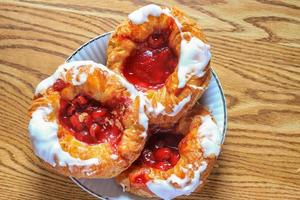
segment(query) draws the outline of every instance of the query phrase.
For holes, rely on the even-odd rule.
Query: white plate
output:
[[[213,75],[208,88],[200,100],[199,100],[201,104],[209,108],[223,134],[222,142],[224,142],[226,132],[227,124],[227,112],[225,98],[222,89],[221,85],[215,72],[212,72]],[[135,199],[138,200],[143,200],[145,199],[122,191],[122,189],[119,185],[115,183],[114,179],[78,179],[70,177],[76,184],[84,190],[96,197],[100,199],[123,200]],[[106,64],[106,51],[111,32],[108,32],[90,40],[90,41],[83,45],[72,54],[66,61],[66,62],[82,60],[91,60],[98,63]]]

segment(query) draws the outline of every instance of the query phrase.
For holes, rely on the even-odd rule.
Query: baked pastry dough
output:
[[[124,190],[140,196],[149,197],[159,197],[163,199],[171,199],[183,195],[187,195],[196,190],[200,190],[212,169],[217,157],[220,153],[222,136],[220,131],[210,114],[206,109],[197,105],[192,111],[182,118],[169,134],[164,132],[157,132],[150,136],[140,157],[131,167],[116,178],[118,183],[122,185]],[[178,134],[184,135],[181,138]]]
[[[206,44],[206,40],[199,26],[182,12],[175,8],[170,9],[165,7],[163,8],[156,5],[148,5],[137,10],[130,14],[128,20],[117,27],[109,42],[107,52],[107,66],[118,73],[124,76],[129,82],[133,83],[140,92],[144,93],[150,124],[155,124],[161,127],[167,127],[177,122],[184,114],[187,110],[193,106],[203,93],[207,87],[211,76],[211,71],[209,64],[211,56],[210,51],[210,47]]]
[[[147,117],[144,112],[144,105],[138,94],[138,92],[133,86],[120,76],[111,71],[104,66],[90,61],[83,61],[68,63],[60,66],[54,74],[43,81],[37,87],[35,97],[29,111],[31,118],[29,125],[30,138],[36,155],[43,160],[46,166],[54,169],[62,174],[78,177],[95,178],[109,178],[117,175],[130,166],[133,161],[139,156],[144,146],[148,124]]]

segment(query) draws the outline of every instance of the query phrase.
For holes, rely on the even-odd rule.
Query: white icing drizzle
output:
[[[188,86],[196,90],[204,90],[207,88],[205,87],[193,85],[190,85]]]
[[[79,75],[79,70],[75,68],[73,71],[72,76],[72,84],[76,86],[81,85],[86,82],[87,78],[88,77],[86,73],[80,73]],[[78,79],[80,80],[77,80]]]
[[[147,111],[153,115],[154,116],[158,116],[160,114],[170,116],[176,116],[182,109],[191,99],[191,95],[190,95],[186,97],[171,109],[174,111],[170,112],[166,112],[165,109],[165,108],[159,101],[156,106],[153,106],[151,102],[148,98],[145,98],[145,104],[147,108]]]
[[[140,99],[139,110],[139,123],[144,127],[145,131],[141,133],[141,137],[147,137],[146,133],[148,126],[148,119],[144,111],[145,107],[144,109],[145,104],[144,99],[139,91],[130,83],[122,77],[114,72],[110,70],[105,66],[101,64],[96,63],[92,61],[74,61],[72,62],[66,63],[59,66],[57,70],[54,73],[54,74],[40,82],[37,87],[35,92],[35,96],[36,95],[44,91],[53,85],[57,79],[62,78],[60,79],[65,79],[66,72],[72,70],[72,84],[76,86],[83,84],[87,80],[88,74],[84,73],[79,73],[79,67],[89,65],[90,67],[89,73],[93,73],[96,68],[98,68],[103,71],[105,71],[108,75],[112,76],[116,76],[119,80],[121,84],[125,87],[130,94],[130,98],[133,100],[137,97],[141,98]]]
[[[186,97],[176,105],[173,107],[173,111],[171,113],[167,113],[165,112],[163,113],[169,116],[176,116],[182,109],[191,99],[191,95],[190,95]]]
[[[215,123],[210,115],[205,115],[207,116],[201,117],[202,121],[202,123],[199,128],[198,131],[198,136],[200,144],[203,150],[204,156],[205,157],[212,155],[218,156],[220,152],[221,149],[222,135],[220,130],[216,123]]]
[[[196,37],[192,37],[189,41],[183,39],[181,42],[180,57],[178,65],[178,78],[179,82],[178,84],[178,88],[183,88],[186,84],[186,83],[192,76],[196,76],[201,77],[205,74],[204,71],[205,68],[209,62],[211,57],[210,48],[210,46],[206,44],[202,41]]]
[[[148,112],[155,116],[160,115],[158,114],[164,113],[162,112],[166,109],[165,108],[160,102],[157,102],[157,105],[154,107],[151,101],[152,100],[149,100],[146,96],[145,98],[145,104]]]
[[[160,16],[162,13],[162,11],[161,7],[154,4],[149,4],[149,5],[142,7],[135,11],[130,14],[129,14],[128,18],[129,18],[131,22],[137,25],[143,24],[144,23],[148,21],[148,16],[150,15],[156,17]]]
[[[133,23],[137,25],[143,24],[144,23],[148,21],[148,17],[151,16],[158,17],[162,14],[164,14],[168,16],[173,18],[181,33],[182,24],[171,14],[171,12],[169,8],[162,9],[160,6],[153,4],[149,4],[149,5],[142,7],[128,15],[129,20]]]
[[[71,156],[68,152],[63,151],[60,144],[57,136],[58,126],[56,121],[51,122],[46,120],[47,116],[52,112],[52,107],[40,107],[35,111],[33,112],[32,117],[29,123],[29,131],[32,144],[36,155],[53,166],[57,166],[55,161],[57,161],[59,166],[83,166],[98,165],[101,161],[97,158],[93,158],[86,160],[82,160],[79,158],[75,158]]]
[[[139,124],[141,124],[143,126],[145,131],[139,135],[142,137],[145,138],[147,137],[148,122],[148,118],[146,114],[145,113],[145,106],[146,102],[145,101],[145,97],[143,93],[142,92],[138,92],[139,100],[140,98],[139,109]],[[134,89],[136,88],[132,85]]]
[[[167,200],[175,198],[182,195],[188,195],[194,191],[202,182],[200,178],[201,173],[206,170],[207,164],[204,160],[198,169],[194,171],[194,175],[192,179],[191,179],[186,175],[184,179],[179,178],[179,177],[174,174],[171,175],[168,179],[164,180],[154,180],[147,182],[147,186],[149,190],[155,194],[157,196],[165,200]],[[181,188],[175,188],[172,184],[176,183]]]
[[[164,14],[174,19],[175,22],[181,34],[182,37],[182,26],[178,19],[173,16],[169,8],[162,9],[161,7],[154,4],[149,4],[149,5],[142,7],[128,15],[129,20],[133,23],[137,25],[143,24],[144,23],[148,21],[148,16],[151,16],[158,17],[162,14]]]

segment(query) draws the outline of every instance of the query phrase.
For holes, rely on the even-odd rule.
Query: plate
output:
[[[215,72],[212,69],[212,78],[206,91],[199,101],[202,105],[206,106],[210,110],[223,134],[222,143],[224,142],[227,126],[227,112],[225,98],[220,82]],[[143,198],[127,193],[128,192],[123,192],[122,187],[117,184],[113,179],[78,179],[70,177],[78,186],[92,195],[100,199],[121,200],[128,200],[132,199],[139,200],[144,200],[147,198]],[[67,62],[82,60],[90,60],[99,63],[106,65],[106,51],[108,44],[109,39],[112,32],[108,32],[94,38],[77,49],[66,61]]]

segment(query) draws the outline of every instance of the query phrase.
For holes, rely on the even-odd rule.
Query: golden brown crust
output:
[[[180,133],[186,135],[179,144],[179,153],[181,157],[175,166],[167,171],[163,171],[149,167],[144,167],[135,165],[131,167],[116,177],[117,182],[122,185],[125,190],[131,193],[141,196],[151,198],[158,197],[150,191],[146,185],[137,185],[131,182],[130,176],[131,177],[142,173],[146,174],[149,180],[165,180],[173,174],[174,174],[178,177],[183,178],[188,175],[191,179],[194,176],[193,171],[199,168],[199,167],[204,160],[207,164],[205,171],[201,172],[201,177],[202,184],[200,184],[196,190],[200,190],[202,188],[216,161],[216,156],[211,156],[206,159],[203,155],[202,148],[199,142],[198,135],[198,130],[201,124],[201,116],[210,115],[210,113],[203,107],[197,104],[190,113],[181,118],[178,124],[175,128],[174,132]],[[182,168],[186,168],[189,163],[193,165],[192,169],[188,172],[183,172]],[[176,184],[173,186],[178,187]]]
[[[100,162],[96,165],[86,166],[60,166],[58,160],[56,160],[56,166],[52,166],[45,162],[44,163],[47,168],[53,168],[58,172],[69,177],[69,175],[79,178],[110,178],[115,176],[129,167],[134,160],[138,157],[145,143],[145,138],[140,135],[145,131],[143,126],[139,124],[139,98],[136,98],[129,103],[125,109],[125,112],[121,119],[124,129],[121,140],[118,144],[116,150],[110,145],[106,143],[102,143],[95,145],[89,145],[76,139],[71,133],[70,131],[58,123],[58,131],[57,135],[59,140],[60,145],[63,151],[68,152],[72,157],[87,160],[93,158],[98,158]],[[51,105],[53,111],[48,116],[48,121],[57,121],[61,98],[66,99],[71,99],[80,93],[88,94],[95,99],[103,103],[109,101],[113,98],[126,98],[130,99],[130,94],[124,86],[120,82],[117,76],[111,75],[99,68],[94,68],[92,74],[90,69],[95,66],[80,66],[78,76],[82,73],[87,73],[87,81],[81,85],[76,86],[72,84],[73,72],[71,68],[62,78],[69,84],[61,92],[54,91],[52,86],[37,96],[34,100],[29,111],[30,116],[40,107],[47,107]],[[118,155],[118,158],[114,158],[110,157],[113,153]]]
[[[136,25],[128,20],[117,27],[109,42],[107,52],[107,66],[121,75],[124,62],[126,59],[136,47],[138,42],[144,41],[154,30],[170,28],[171,32],[169,39],[169,45],[173,50],[177,56],[179,56],[182,37],[178,28],[172,17],[163,14],[158,17],[149,16],[148,21],[140,25]],[[190,100],[174,117],[163,113],[156,115],[152,113],[148,112],[149,119],[149,123],[158,125],[162,127],[167,127],[177,122],[184,114],[188,110],[192,107],[201,96],[207,87],[211,77],[211,70],[208,64],[204,70],[205,75],[201,77],[193,76],[190,78],[184,88],[178,88],[178,74],[177,76],[178,66],[175,70],[167,79],[165,85],[161,88],[156,90],[150,89],[145,92],[145,94],[150,101],[153,107],[156,107],[160,102],[165,108],[165,113],[171,113],[176,105],[189,96],[192,98]],[[182,32],[186,40],[190,39],[191,35],[198,38],[203,41],[206,41],[203,32],[199,26],[182,12],[175,8],[171,8],[171,13],[182,25]]]

